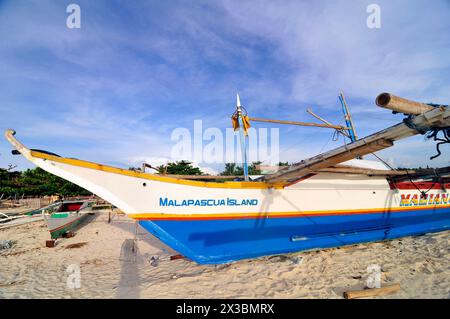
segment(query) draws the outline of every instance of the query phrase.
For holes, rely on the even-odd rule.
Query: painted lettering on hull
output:
[[[427,194],[423,195],[413,194],[401,194],[400,206],[418,206],[441,205],[445,205],[449,204],[449,194]]]
[[[201,206],[254,206],[258,205],[258,199],[235,199],[231,198],[221,199],[181,199],[183,200],[177,199],[170,199],[166,197],[165,198],[159,197],[159,206],[164,207],[178,207]]]

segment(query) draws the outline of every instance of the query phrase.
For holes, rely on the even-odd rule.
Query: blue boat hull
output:
[[[140,225],[181,254],[201,264],[213,264],[224,263],[241,259],[313,249],[340,246],[358,243],[391,239],[399,237],[442,231],[450,229],[450,207],[425,209],[396,212],[383,212],[363,214],[348,214],[321,216],[269,218],[192,220],[141,220]]]

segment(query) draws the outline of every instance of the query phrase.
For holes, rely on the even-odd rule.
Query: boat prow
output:
[[[33,156],[31,156],[31,150],[26,147],[20,142],[15,138],[16,131],[12,129],[7,129],[5,132],[5,137],[15,149],[19,152],[27,159],[32,162],[34,162],[33,160]]]

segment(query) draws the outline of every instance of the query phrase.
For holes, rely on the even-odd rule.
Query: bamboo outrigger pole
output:
[[[274,182],[299,178],[309,173],[338,164],[351,159],[369,154],[392,146],[395,141],[426,132],[432,129],[446,129],[450,128],[450,107],[435,107],[419,115],[407,119],[407,120],[363,138],[359,139],[353,143],[346,145],[337,148],[294,164],[283,170],[265,177],[265,181]]]
[[[402,98],[396,96],[389,93],[382,93],[377,96],[375,101],[378,106],[385,108],[390,109],[394,112],[402,113],[407,114],[418,115],[431,110],[435,107],[423,103],[417,102]]]
[[[329,122],[313,112],[309,107],[307,110],[307,111],[309,114],[328,125],[332,126],[333,124]],[[351,138],[350,137],[349,133],[344,130],[349,130],[349,128],[347,128],[343,127],[342,130],[338,130],[340,133],[349,138]]]
[[[309,114],[323,122],[328,125],[333,126],[333,124],[329,122],[313,112],[309,107],[307,110],[307,111]]]
[[[303,126],[317,127],[328,128],[339,130],[348,130],[348,128],[341,126],[329,124],[314,123],[306,122],[291,121],[279,120],[268,119],[258,118],[249,118],[250,121],[260,122],[264,122],[282,124],[294,125]]]

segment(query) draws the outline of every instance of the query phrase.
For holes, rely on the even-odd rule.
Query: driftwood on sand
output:
[[[363,298],[386,295],[397,292],[400,288],[400,284],[397,283],[392,285],[386,286],[379,288],[366,289],[362,290],[344,292],[344,298],[347,299]]]

